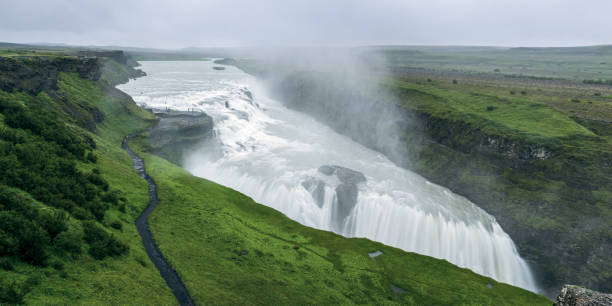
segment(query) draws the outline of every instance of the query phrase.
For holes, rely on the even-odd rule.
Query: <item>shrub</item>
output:
[[[121,192],[117,190],[113,190],[106,193],[102,196],[102,200],[105,202],[112,204],[118,204],[119,200],[121,197]]]
[[[108,186],[109,186],[105,179],[100,175],[99,170],[95,169],[93,169],[98,171],[92,171],[92,173],[88,174],[87,177],[87,181],[88,181],[92,184],[97,186],[102,187],[103,190],[108,190]]]
[[[0,257],[0,269],[6,270],[7,271],[11,271],[14,269],[12,261],[10,257]]]
[[[7,233],[1,229],[0,230],[0,256],[9,256],[13,254],[16,254],[19,243],[19,242],[16,237]]]
[[[511,94],[512,95],[516,94],[515,93],[515,91],[512,90],[508,92]]]
[[[22,261],[36,265],[45,265],[47,257],[47,250],[50,244],[50,239],[48,233],[37,224],[25,218],[17,212],[11,211],[0,211],[0,246],[3,252],[0,256],[8,256],[17,255]]]
[[[520,92],[522,95],[527,95],[527,91],[523,90]]]
[[[53,243],[56,249],[65,251],[75,255],[81,254],[82,250],[82,242],[83,236],[80,231],[74,230],[68,230],[59,234],[53,241]]]
[[[122,230],[122,224],[119,220],[115,220],[110,223],[110,225],[111,227],[118,230]]]
[[[54,269],[58,271],[62,271],[64,268],[64,263],[62,261],[58,260],[54,260],[52,264],[51,265]]]
[[[4,303],[17,304],[23,304],[23,299],[29,290],[25,284],[26,283],[21,284],[15,281],[2,280],[0,288],[0,302]]]
[[[455,78],[452,82],[454,84],[458,84],[458,82]]]
[[[38,223],[45,229],[46,229],[51,239],[55,238],[59,234],[64,231],[67,230],[67,226],[66,221],[68,220],[68,216],[65,212],[59,211],[54,212],[49,212],[41,214],[39,217]]]
[[[129,247],[125,244],[117,240],[114,235],[108,233],[94,222],[89,221],[84,223],[84,232],[85,234],[84,239],[90,244],[89,254],[94,258],[100,260],[108,256],[116,257],[124,255],[129,252]]]
[[[6,126],[0,134],[0,174],[0,185],[6,185],[17,188],[31,194],[33,198],[47,205],[65,210],[77,218],[82,219],[96,218],[101,221],[108,206],[100,203],[101,191],[108,191],[109,184],[99,175],[99,171],[88,174],[82,173],[76,166],[76,160],[95,162],[97,156],[92,152],[87,150],[90,146],[81,134],[67,127],[62,118],[44,97],[23,96],[23,100],[19,102],[5,98],[0,98],[0,107]],[[40,219],[26,211],[22,213],[29,219],[36,219],[35,223],[44,222],[43,228],[47,229],[52,239],[62,230],[61,221],[55,224],[60,228],[53,228],[55,221],[45,215]],[[4,204],[0,206],[0,210],[7,208]],[[22,203],[13,206],[19,207]]]
[[[86,156],[86,158],[88,161],[93,163],[97,163],[97,156],[92,152],[88,152]]]

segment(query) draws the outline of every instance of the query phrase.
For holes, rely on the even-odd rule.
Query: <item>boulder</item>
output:
[[[335,165],[324,165],[320,167],[319,166],[318,171],[323,174],[329,176],[336,175],[341,182],[345,184],[356,184],[367,181],[366,180],[365,176],[360,172],[347,168]]]
[[[312,196],[315,201],[316,204],[320,207],[322,207],[324,203],[325,191],[325,183],[322,181],[313,177],[309,177],[308,179],[302,182],[302,186],[311,193]]]
[[[248,89],[244,88],[240,90],[243,92],[242,93],[247,97],[249,101],[252,101],[253,100],[253,96],[251,92]]]
[[[354,184],[345,184],[341,184],[335,189],[336,193],[336,200],[332,209],[332,218],[335,224],[340,228],[344,221],[349,215],[356,204],[357,204],[358,192],[357,186]]]
[[[559,306],[612,306],[612,294],[607,294],[587,289],[583,287],[572,285],[565,285],[562,289],[554,305]]]
[[[213,121],[211,117],[202,112],[183,112],[173,111],[166,113],[156,113],[159,120],[155,126],[150,131],[150,149],[154,152],[179,165],[181,161],[182,154],[207,139],[213,137]]]
[[[347,168],[335,165],[323,165],[318,168],[318,172],[328,176],[335,175],[341,183],[335,188],[336,198],[332,208],[332,227],[337,232],[341,231],[344,220],[348,217],[357,203],[358,193],[357,183],[358,184],[366,181],[366,177],[360,172]]]

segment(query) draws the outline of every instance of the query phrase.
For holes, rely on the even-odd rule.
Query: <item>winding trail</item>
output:
[[[137,219],[135,223],[139,234],[141,237],[146,252],[166,282],[169,288],[172,290],[180,305],[195,305],[189,295],[185,286],[174,269],[170,265],[163,256],[154,241],[150,230],[147,223],[149,216],[157,206],[159,202],[157,195],[157,190],[155,182],[146,174],[144,160],[137,155],[129,148],[128,143],[131,136],[125,139],[122,143],[122,148],[127,151],[133,161],[133,165],[138,174],[147,181],[149,188],[149,204]]]

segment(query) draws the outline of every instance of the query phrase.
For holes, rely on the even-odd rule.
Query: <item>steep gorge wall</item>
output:
[[[612,265],[609,261],[612,256],[612,239],[605,214],[601,214],[601,207],[611,207],[606,191],[612,190],[611,165],[612,157],[608,153],[576,151],[576,147],[587,141],[597,143],[598,139],[564,139],[547,142],[532,141],[516,135],[499,135],[488,133],[472,120],[465,120],[459,116],[441,115],[423,109],[362,96],[346,88],[337,87],[325,80],[311,74],[296,73],[270,83],[278,99],[291,108],[308,113],[340,132],[369,147],[385,154],[397,164],[415,171],[430,180],[467,197],[494,216],[517,244],[522,256],[534,263],[541,285],[553,297],[563,284],[568,282],[579,283],[601,291],[612,291]],[[419,98],[399,91],[395,97],[404,102]]]

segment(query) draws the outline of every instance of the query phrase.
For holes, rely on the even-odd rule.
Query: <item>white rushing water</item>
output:
[[[138,104],[150,108],[203,111],[214,119],[216,139],[185,159],[185,167],[192,173],[245,193],[258,202],[274,208],[305,225],[336,232],[348,237],[365,237],[409,251],[440,258],[483,275],[533,291],[537,289],[528,266],[519,255],[513,242],[493,218],[470,201],[407,170],[396,166],[381,154],[366,148],[305,115],[285,108],[282,104],[269,98],[254,78],[233,67],[221,71],[212,69],[213,62],[142,62],[143,69],[149,75],[118,87],[131,95]],[[357,203],[353,206],[342,206],[345,211],[339,212],[339,200],[335,189],[342,183],[336,175],[326,175],[317,170],[321,165],[336,165],[358,171],[365,175],[366,181],[357,184]]]

